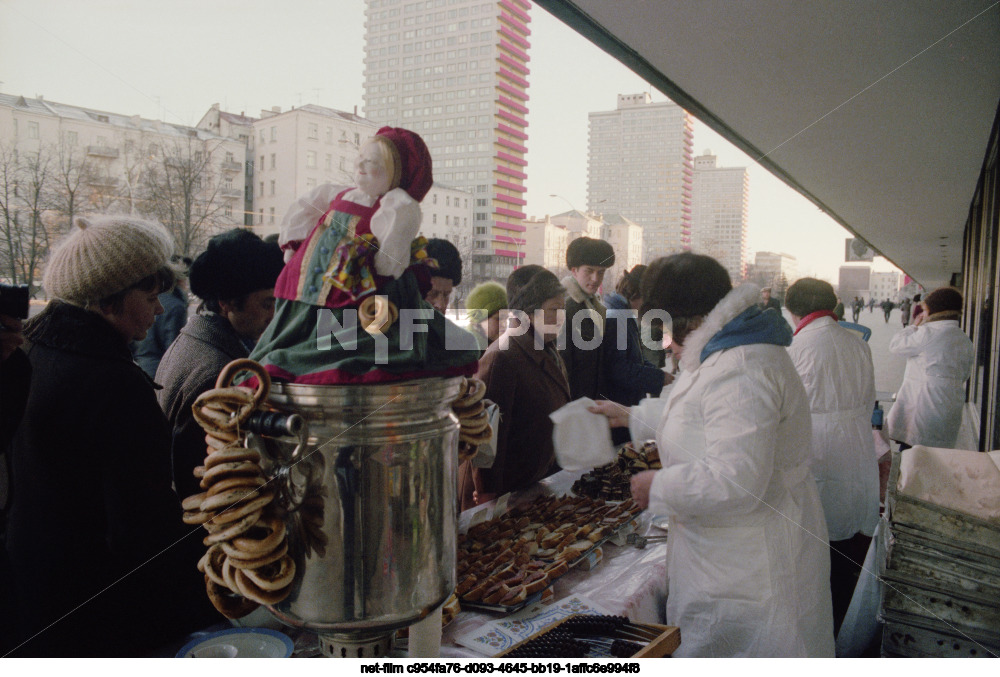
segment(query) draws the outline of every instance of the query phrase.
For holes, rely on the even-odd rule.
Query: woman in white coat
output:
[[[832,310],[837,302],[833,287],[826,281],[804,277],[787,289],[785,303],[796,326],[792,343],[788,351],[807,393],[812,421],[812,470],[817,482],[831,544],[831,587],[834,615],[834,631],[838,630],[849,605],[879,517],[879,474],[870,416],[875,400],[874,372],[870,348],[864,341],[839,325]]]
[[[933,447],[954,448],[961,423],[965,396],[964,384],[970,376],[975,355],[972,342],[959,326],[959,319],[962,308],[962,295],[956,288],[944,287],[929,293],[922,303],[926,310],[911,325],[894,336],[890,343],[890,352],[907,358],[902,384],[888,416],[888,433],[890,438],[901,443],[901,449],[920,444]]]
[[[602,401],[592,410],[609,416],[612,425],[630,424],[633,439],[656,438],[664,468],[633,477],[633,497],[643,506],[669,517],[667,622],[681,628],[680,656],[834,656],[827,531],[815,482],[810,471],[810,416],[804,388],[785,349],[791,342],[791,328],[777,311],[758,308],[759,288],[748,284],[733,290],[726,270],[711,257],[683,253],[654,261],[642,280],[643,310],[664,309],[673,317],[673,352],[681,351],[681,372],[659,415],[651,418],[651,405],[636,407],[631,418],[617,405]]]

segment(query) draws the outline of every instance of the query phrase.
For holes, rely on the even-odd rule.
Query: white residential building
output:
[[[237,114],[221,111],[219,103],[214,103],[198,123],[197,127],[225,137],[235,139],[243,144],[246,150],[246,160],[244,164],[244,205],[243,224],[249,227],[254,225],[253,192],[255,135],[252,124],[257,120],[242,113]]]
[[[786,253],[756,252],[753,270],[752,280],[764,286],[778,287],[782,276],[789,287],[798,277],[797,258]]]
[[[551,217],[547,215],[542,219],[528,219],[523,223],[526,227],[525,236],[525,256],[521,265],[540,265],[559,275],[566,271],[565,256],[569,241],[569,232],[565,224],[554,223]]]
[[[282,217],[294,200],[322,184],[330,183],[348,186],[353,185],[354,161],[362,144],[378,130],[377,125],[355,114],[309,104],[283,112],[279,107],[261,111],[261,117],[253,122],[255,140],[254,161],[254,226],[260,235],[278,232]]]
[[[686,111],[670,101],[652,103],[649,93],[619,95],[616,110],[589,113],[588,198],[588,207],[621,214],[643,227],[644,257],[647,262],[661,256],[690,249],[693,173],[692,162],[693,120]]]
[[[452,242],[458,250],[463,262],[463,286],[469,287],[464,281],[465,273],[471,270],[472,257],[474,253],[474,246],[471,227],[473,208],[473,195],[467,191],[447,186],[434,182],[430,190],[421,203],[422,216],[420,234],[429,239],[441,238]]]
[[[748,236],[749,177],[746,167],[717,167],[717,157],[706,151],[703,155],[695,157],[693,162],[694,172],[691,248],[694,252],[711,256],[720,262],[727,270],[733,280],[741,280],[745,277]]]
[[[901,274],[897,271],[889,271],[885,272],[872,272],[870,280],[871,296],[879,302],[887,298],[895,302],[900,300],[900,291],[902,279]]]
[[[246,143],[206,130],[116,113],[15,95],[0,94],[0,143],[20,162],[48,162],[49,179],[62,178],[49,186],[47,211],[56,237],[67,229],[66,212],[54,205],[67,203],[67,184],[73,184],[74,213],[126,211],[158,219],[171,230],[181,254],[196,255],[210,235],[244,223]]]
[[[616,255],[615,264],[606,271],[603,288],[605,293],[612,292],[623,272],[630,270],[643,261],[643,227],[618,213],[603,215],[603,239],[610,243]]]

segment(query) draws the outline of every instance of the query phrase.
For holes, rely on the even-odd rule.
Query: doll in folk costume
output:
[[[322,185],[297,200],[284,217],[279,241],[289,259],[275,286],[276,314],[250,356],[262,364],[274,379],[298,383],[317,384],[377,383],[430,376],[471,376],[477,369],[476,339],[434,311],[423,299],[436,263],[426,255],[424,237],[416,238],[421,219],[420,202],[432,186],[431,155],[420,136],[406,129],[383,127],[361,147],[355,166],[355,186]]]

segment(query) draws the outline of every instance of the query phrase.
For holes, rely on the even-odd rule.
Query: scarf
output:
[[[770,344],[788,347],[792,341],[792,330],[781,314],[773,309],[762,310],[755,305],[745,310],[723,326],[721,330],[710,339],[700,354],[700,361],[703,362],[713,353],[737,346],[757,344]]]
[[[820,311],[815,311],[802,318],[796,327],[793,336],[798,334],[798,332],[813,321],[822,317],[829,317],[837,321],[837,315],[831,311],[826,311],[822,310]]]

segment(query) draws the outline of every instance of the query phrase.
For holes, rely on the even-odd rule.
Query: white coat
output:
[[[870,419],[875,400],[874,371],[870,348],[864,341],[842,327],[832,317],[821,317],[810,322],[796,334],[788,351],[808,395],[812,426],[812,471],[816,479],[831,541],[847,540],[859,532],[871,537],[879,520],[879,475]]]
[[[890,352],[907,358],[902,384],[888,415],[888,433],[890,438],[907,444],[946,448],[954,448],[961,423],[965,396],[964,382],[970,377],[974,359],[972,342],[961,329],[957,320],[928,321],[919,326],[910,326],[895,335],[890,342]]]
[[[669,515],[667,622],[680,627],[682,640],[676,656],[811,656],[832,657],[834,653],[827,530],[816,486],[810,470],[810,420],[805,391],[786,351],[782,346],[758,344],[734,347],[711,355],[699,365],[700,351],[717,331],[759,299],[759,287],[744,284],[726,296],[685,341],[680,374],[667,400],[656,432],[663,468],[655,474],[650,493],[650,512]],[[641,420],[632,420],[633,440],[650,437]]]

